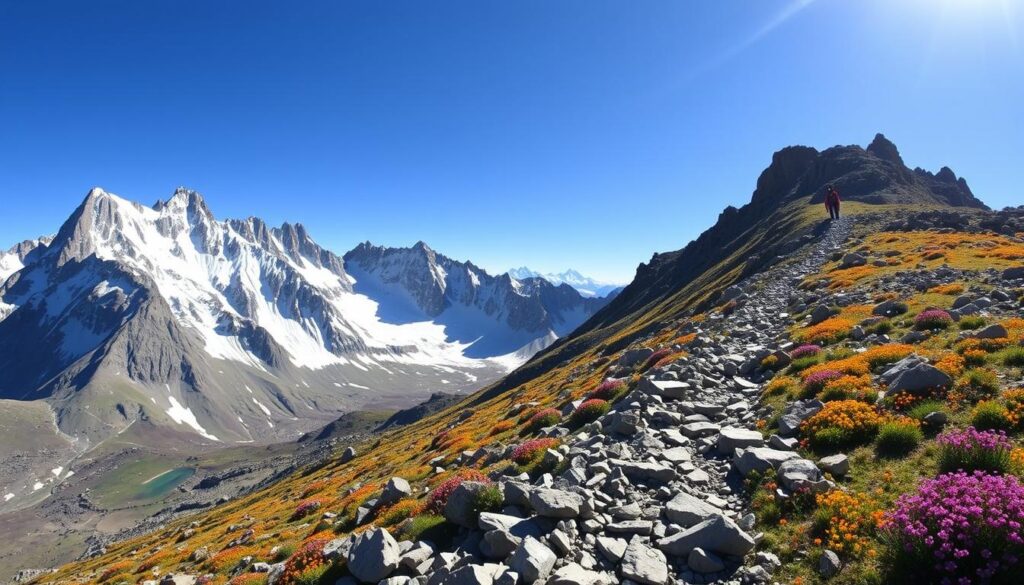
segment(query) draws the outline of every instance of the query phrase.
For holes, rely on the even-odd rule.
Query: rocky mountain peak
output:
[[[867,152],[873,154],[879,158],[903,167],[904,163],[895,144],[889,140],[881,133],[877,133],[872,141],[867,148]]]

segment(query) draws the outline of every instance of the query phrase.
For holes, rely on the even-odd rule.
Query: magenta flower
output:
[[[1003,431],[980,431],[971,426],[966,429],[950,431],[942,434],[936,440],[940,447],[940,469],[945,472],[960,470],[968,472],[976,471],[1003,472],[1009,467],[1013,444]]]
[[[804,385],[809,394],[815,394],[821,391],[827,382],[837,379],[843,376],[842,372],[832,369],[828,369],[815,372],[809,375],[804,381]]]
[[[805,357],[814,356],[820,353],[822,349],[821,346],[814,344],[802,344],[791,351],[789,356],[793,359],[797,359]]]
[[[945,329],[953,323],[953,319],[949,313],[940,309],[928,309],[915,316],[914,321],[915,328],[920,330],[927,329]]]
[[[977,471],[971,474],[960,472],[941,475],[936,479],[922,481],[915,493],[905,494],[898,499],[893,510],[887,512],[883,521],[883,536],[890,547],[890,554],[897,570],[913,576],[921,582],[984,584],[1003,581],[1022,570],[1017,566],[1024,551],[1024,485],[1014,476],[992,475]]]

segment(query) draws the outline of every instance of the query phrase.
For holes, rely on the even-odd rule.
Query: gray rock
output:
[[[602,585],[609,582],[604,574],[585,569],[577,563],[570,563],[555,571],[547,581],[547,585]]]
[[[632,479],[654,481],[662,483],[668,483],[676,478],[676,471],[670,467],[657,463],[641,462],[613,459],[609,461],[613,467],[618,466],[626,476]]]
[[[733,459],[733,463],[739,473],[745,477],[754,472],[763,473],[771,469],[777,469],[782,463],[791,459],[800,458],[795,451],[786,451],[764,447],[755,447],[753,448],[737,450]]]
[[[949,418],[947,413],[940,411],[935,411],[927,414],[923,417],[922,422],[929,427],[933,429],[939,429],[943,427],[947,424]]]
[[[816,325],[826,320],[835,314],[833,310],[827,306],[822,304],[815,307],[810,314],[810,325]]]
[[[981,339],[991,339],[1004,338],[1008,337],[1008,330],[1001,324],[995,323],[985,327],[973,335],[973,337]]]
[[[754,447],[761,447],[764,443],[764,437],[759,431],[736,427],[723,427],[720,432],[717,443],[717,450],[723,454],[732,454],[734,450],[741,448]]]
[[[801,424],[804,420],[815,414],[823,408],[824,404],[820,401],[816,399],[810,399],[806,400],[799,400],[788,403],[784,409],[779,421],[779,434],[784,437],[795,435],[798,431]]]
[[[346,463],[354,459],[358,455],[354,447],[348,447],[343,453],[340,460],[341,463]]]
[[[348,556],[348,567],[353,576],[364,582],[375,583],[387,577],[398,568],[401,555],[399,547],[397,543],[386,530],[379,528],[373,528],[358,535],[355,539]]]
[[[672,399],[681,399],[686,398],[692,389],[690,383],[668,380],[658,381],[645,377],[640,380],[638,385],[638,389],[643,392],[652,395]]]
[[[920,363],[899,373],[889,386],[888,393],[895,393],[903,391],[914,393],[927,391],[934,388],[948,388],[952,381],[949,375],[929,364]]]
[[[820,574],[827,579],[837,574],[841,568],[841,562],[837,554],[829,549],[824,550],[819,559],[818,568],[819,574]]]
[[[679,557],[687,557],[693,549],[698,547],[719,554],[743,556],[755,547],[755,541],[734,522],[723,515],[718,514],[684,531],[661,539],[657,541],[658,548],[667,553]]]
[[[584,503],[582,496],[572,492],[549,488],[534,488],[530,494],[530,504],[538,515],[551,518],[574,518],[579,516]]]
[[[1003,280],[1018,280],[1024,278],[1024,266],[1017,266],[1004,269],[1001,275]]]
[[[285,563],[283,562],[272,564],[267,574],[267,581],[268,585],[275,585],[285,573]]]
[[[867,260],[866,257],[859,253],[855,252],[851,252],[844,255],[839,267],[841,269],[842,269],[865,265]]]
[[[681,427],[681,432],[686,436],[690,438],[697,438],[714,435],[720,432],[720,426],[711,422],[703,421],[699,421],[686,424]]]
[[[622,578],[631,580],[642,585],[666,585],[669,581],[669,569],[666,557],[661,551],[646,546],[640,536],[634,536],[624,552],[620,567],[620,574]]]
[[[629,368],[641,363],[648,359],[654,352],[654,350],[650,348],[638,348],[626,350],[618,360],[618,366]]]
[[[665,516],[672,522],[686,528],[696,525],[713,516],[720,514],[721,510],[713,505],[686,493],[681,492],[666,504],[664,511]]]
[[[481,482],[464,481],[453,490],[445,505],[444,512],[445,519],[454,524],[468,528],[473,528],[477,526],[478,518],[478,512],[476,505],[478,494],[489,486]]]
[[[384,506],[392,504],[404,498],[408,497],[413,493],[409,482],[402,478],[398,477],[392,477],[385,486],[378,500],[378,506]]]
[[[782,486],[792,491],[802,487],[806,487],[810,484],[815,484],[823,479],[820,469],[816,466],[814,462],[807,459],[797,458],[783,462],[777,470],[777,478]]]
[[[882,302],[874,306],[871,313],[876,316],[891,317],[905,313],[908,309],[906,304],[902,302],[890,299]]]
[[[720,558],[713,554],[705,551],[701,548],[697,547],[690,552],[687,558],[687,564],[690,569],[698,573],[716,573],[725,569],[725,564]]]
[[[600,554],[613,563],[618,563],[622,558],[628,545],[627,541],[623,539],[604,536],[597,537],[596,548]]]
[[[481,565],[469,564],[458,568],[451,573],[448,577],[443,580],[444,585],[493,585],[495,576],[498,570],[503,568],[499,565]]]
[[[339,559],[347,559],[349,553],[355,539],[348,537],[335,539],[328,542],[324,547],[322,551],[323,557],[327,560],[333,562]]]
[[[845,476],[849,470],[850,464],[848,457],[844,454],[836,454],[820,458],[818,463],[819,467],[835,476]]]
[[[550,573],[557,559],[556,555],[549,548],[539,541],[531,537],[526,537],[520,544],[509,560],[509,567],[519,575],[523,583],[530,584],[545,579]]]

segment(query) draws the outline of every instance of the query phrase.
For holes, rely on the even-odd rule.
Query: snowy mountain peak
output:
[[[542,280],[520,282],[507,275],[493,276],[469,262],[453,261],[419,241],[412,248],[386,248],[362,243],[343,258],[319,246],[301,223],[287,223],[272,229],[259,219],[217,220],[199,193],[182,187],[150,208],[94,187],[49,242],[28,243],[0,255],[0,372],[0,398],[52,398],[62,430],[98,440],[130,424],[142,411],[153,424],[167,423],[210,440],[254,440],[252,423],[278,430],[369,404],[404,404],[437,389],[468,390],[494,379],[569,332],[604,305],[604,299],[585,299],[568,287],[555,287]]]

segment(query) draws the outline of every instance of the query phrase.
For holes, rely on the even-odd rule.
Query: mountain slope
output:
[[[84,448],[134,424],[168,426],[211,443],[243,442],[292,437],[351,409],[408,406],[440,389],[463,391],[495,378],[579,325],[602,304],[543,283],[518,283],[506,277],[492,277],[469,264],[456,263],[421,246],[431,264],[398,266],[383,280],[362,261],[372,249],[390,257],[397,252],[366,246],[353,251],[359,278],[348,273],[344,259],[317,245],[300,224],[271,228],[259,219],[216,221],[200,194],[184,189],[149,208],[94,188],[52,240],[21,244],[0,258],[6,274],[0,282],[0,367],[7,373],[0,381],[0,398],[46,399],[53,405],[61,430],[82,439]],[[418,269],[432,270],[442,265],[452,274],[439,296],[424,297],[417,313],[395,321],[389,299],[415,294],[432,295],[438,290],[417,287]]]
[[[404,477],[414,484],[413,497],[471,467],[498,474],[508,465],[509,447],[535,435],[528,421],[544,407],[568,413],[610,374],[631,380],[643,365],[619,366],[626,349],[639,345],[667,350],[669,360],[679,360],[685,344],[706,342],[696,335],[704,320],[723,321],[723,310],[701,312],[717,304],[726,309],[719,293],[746,274],[757,273],[776,263],[780,254],[799,252],[828,230],[814,191],[803,190],[813,173],[848,188],[840,179],[876,167],[888,174],[891,164],[864,149],[841,147],[843,152],[852,153],[860,163],[836,176],[820,171],[832,163],[832,155],[804,149],[782,151],[762,177],[751,203],[740,209],[726,209],[716,225],[680,251],[658,255],[639,269],[636,280],[617,298],[564,341],[559,342],[504,379],[444,411],[357,446],[355,459],[335,457],[213,511],[172,523],[162,532],[111,546],[105,555],[68,566],[40,581],[65,582],[72,576],[91,579],[118,561],[129,575],[155,551],[164,551],[164,569],[191,573],[207,570],[189,560],[190,551],[205,545],[212,551],[224,549],[237,534],[223,532],[225,524],[252,525],[262,543],[254,554],[277,544],[292,546],[348,532],[357,526],[361,507],[379,494],[390,477]],[[924,208],[988,221],[996,215],[986,213],[975,199],[959,209],[923,181],[910,191],[883,190],[846,195],[846,213],[863,218],[897,217]],[[709,392],[720,392],[722,386],[752,390],[727,374],[734,358],[717,354],[718,346],[702,351],[708,370],[682,370],[674,363],[662,373],[703,378]],[[647,462],[643,448],[658,453],[680,420],[663,411],[657,430],[645,428],[642,440],[620,451],[624,458]],[[738,330],[719,326],[732,348],[753,354],[759,350],[742,347],[759,323],[751,321]],[[314,527],[298,513],[304,503],[314,500],[325,510],[339,515]],[[662,399],[637,400],[633,393],[624,408],[647,401],[649,407],[660,407]],[[631,421],[611,414],[606,422],[628,429]],[[598,433],[581,442],[593,447],[603,443]],[[914,266],[918,256],[908,254],[899,265]],[[575,451],[565,461],[571,474]],[[186,528],[193,520],[197,526],[186,535]],[[684,445],[700,441],[674,439]],[[888,203],[888,196],[899,197],[896,203]],[[819,246],[819,256],[831,251]],[[616,450],[614,440],[604,446]],[[889,185],[884,177],[875,184]]]

